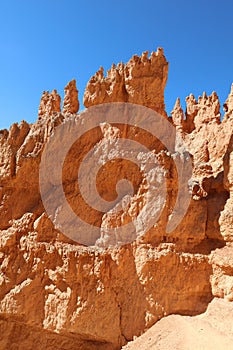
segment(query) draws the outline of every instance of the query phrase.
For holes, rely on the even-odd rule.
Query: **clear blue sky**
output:
[[[36,120],[38,107],[42,91],[56,88],[63,97],[63,87],[73,78],[76,78],[81,100],[86,83],[101,65],[108,70],[112,63],[125,62],[134,54],[139,54],[146,50],[154,50],[161,45],[164,49],[166,56],[170,63],[169,77],[165,95],[167,110],[169,114],[176,99],[180,95],[184,106],[184,98],[192,92],[197,96],[205,90],[208,94],[216,90],[222,103],[226,98],[233,80],[233,0],[197,0],[193,1],[181,0],[120,0],[116,1],[72,0],[11,0],[5,1],[1,0],[0,5],[0,31],[1,35],[0,54],[0,128],[9,127],[11,123],[24,119],[31,123]]]

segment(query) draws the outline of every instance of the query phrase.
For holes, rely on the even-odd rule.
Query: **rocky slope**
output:
[[[226,112],[221,121],[220,104],[216,93],[196,99],[193,95],[187,96],[185,113],[178,99],[169,119],[165,110],[164,92],[168,71],[168,64],[162,50],[158,49],[148,59],[148,53],[143,53],[141,57],[135,56],[126,64],[113,65],[105,77],[102,67],[88,82],[84,96],[84,105],[89,109],[98,104],[113,102],[128,102],[146,106],[161,114],[162,119],[170,124],[176,132],[174,141],[177,149],[172,153],[153,135],[135,125],[123,126],[120,122],[113,125],[105,124],[83,134],[71,148],[65,160],[62,177],[66,198],[76,215],[103,230],[114,229],[135,219],[143,211],[148,185],[139,170],[130,162],[124,159],[107,164],[110,145],[122,139],[131,139],[148,147],[161,165],[166,184],[166,203],[157,222],[142,235],[137,235],[133,241],[121,246],[86,247],[51,222],[45,210],[41,196],[39,179],[41,160],[46,143],[59,127],[71,123],[84,125],[87,120],[87,112],[78,113],[79,108],[78,95],[75,80],[66,85],[63,109],[60,105],[61,98],[56,91],[43,93],[36,124],[30,125],[24,121],[0,132],[0,269],[0,349],[8,349],[119,349],[135,336],[139,336],[164,316],[175,314],[192,316],[204,312],[213,297],[224,298],[229,302],[233,299],[233,235],[232,202],[233,184],[232,167],[233,85],[224,107]],[[113,200],[117,181],[126,178],[132,180],[133,190],[130,201],[125,192],[123,198],[127,200],[123,210],[118,210],[118,203],[110,210],[104,213],[93,209],[83,200],[77,185],[77,169],[83,158],[97,144],[96,155],[107,163],[98,174],[97,187],[103,198]],[[178,159],[183,168],[186,161],[186,152],[179,146],[184,143],[192,161],[193,172],[191,180],[182,188],[189,187],[191,199],[184,218],[170,234],[165,231],[175,206],[179,174],[174,163]],[[57,191],[58,185],[49,171],[47,176],[53,192]],[[53,147],[53,160],[59,156],[61,143]],[[157,172],[152,165],[146,172],[149,177]],[[148,154],[141,152],[146,165],[150,160]],[[151,203],[159,206],[159,200],[154,196]],[[66,216],[70,226],[73,222]],[[178,203],[182,206],[182,195]],[[125,152],[117,157],[124,158]]]
[[[123,349],[128,350],[164,350],[181,349],[190,350],[194,349],[199,350],[231,350],[233,346],[232,318],[233,304],[228,302],[223,299],[215,299],[208,305],[206,312],[200,315],[192,317],[188,316],[172,315],[164,318],[154,325],[145,334],[124,346]]]

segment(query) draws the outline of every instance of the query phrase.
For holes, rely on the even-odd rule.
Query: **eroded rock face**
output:
[[[112,65],[111,69],[107,71],[106,78],[104,75],[104,71],[102,67],[100,69],[90,80],[87,85],[84,95],[84,106],[89,107],[98,104],[112,102],[126,102],[140,104],[153,109],[157,112],[166,116],[164,100],[164,91],[167,79],[168,71],[168,63],[161,48],[151,54],[148,58],[148,52],[144,52],[141,56],[134,55],[126,64],[121,63],[116,66]]]
[[[42,118],[44,115],[49,116],[53,115],[54,112],[59,112],[61,111],[60,107],[61,101],[60,95],[58,94],[56,90],[54,90],[50,93],[47,91],[43,92],[40,103],[38,114],[39,118]]]
[[[63,176],[66,197],[76,214],[103,229],[120,226],[131,221],[139,215],[144,206],[148,185],[140,171],[125,159],[106,163],[97,176],[97,190],[106,201],[115,199],[117,181],[123,178],[132,179],[133,194],[124,196],[124,212],[118,210],[119,204],[104,214],[92,210],[81,198],[77,184],[77,169],[84,156],[96,145],[96,153],[102,161],[107,160],[110,146],[117,152],[118,139],[130,139],[142,143],[152,151],[156,160],[161,163],[161,174],[166,180],[166,204],[158,221],[142,236],[136,236],[134,241],[120,247],[108,247],[107,237],[102,236],[102,245],[95,249],[82,246],[68,237],[52,224],[44,209],[39,190],[39,175],[42,153],[49,138],[60,125],[64,125],[71,120],[85,123],[85,112],[77,115],[79,105],[76,84],[73,80],[65,89],[63,112],[60,112],[60,98],[55,89],[52,93],[44,93],[41,100],[38,121],[32,125],[23,122],[0,132],[0,299],[1,328],[0,347],[9,350],[17,347],[26,349],[74,349],[120,349],[123,344],[139,335],[164,316],[173,313],[184,315],[195,315],[204,311],[214,296],[232,300],[233,290],[232,273],[232,195],[233,191],[232,158],[233,92],[231,91],[225,105],[226,114],[220,122],[220,105],[216,92],[207,97],[205,93],[198,100],[191,94],[187,99],[187,108],[184,112],[178,99],[169,122],[177,129],[176,150],[171,155],[157,138],[135,126],[111,125],[106,123],[86,133],[72,146],[64,163]],[[112,67],[105,78],[102,69],[88,82],[84,97],[85,107],[108,102],[132,102],[149,107],[165,116],[164,94],[168,65],[161,49],[148,58],[148,53],[133,57],[128,63]],[[185,159],[180,139],[184,142],[193,162],[193,174],[189,185],[192,197],[186,216],[173,232],[166,234],[166,226],[176,201],[178,179],[174,159]],[[147,170],[151,180],[157,171],[152,164]],[[146,153],[141,152],[140,156],[146,164],[151,160]],[[57,191],[57,185],[49,174],[53,190]],[[59,153],[55,146],[54,157]],[[160,202],[156,196],[152,202]]]
[[[74,114],[78,112],[79,108],[78,91],[76,87],[76,82],[75,80],[71,80],[67,85],[64,90],[65,91],[65,95],[63,103],[63,113],[66,114]]]

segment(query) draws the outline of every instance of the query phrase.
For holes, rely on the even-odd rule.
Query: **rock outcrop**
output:
[[[38,114],[39,118],[40,118],[45,115],[48,116],[54,115],[52,114],[55,112],[60,112],[61,110],[60,108],[61,100],[60,96],[55,89],[50,94],[48,91],[44,91],[41,98]]]
[[[38,115],[39,119],[50,116],[61,112],[61,98],[59,94],[58,95],[57,90],[53,90],[50,94],[48,91],[44,91],[42,95],[38,112]],[[67,115],[68,114],[74,114],[78,112],[79,108],[78,91],[76,85],[76,80],[71,80],[64,89],[65,95],[64,94],[63,108],[62,112]]]
[[[118,154],[117,143],[119,139],[130,139],[141,143],[151,150],[162,169],[160,175],[165,177],[167,194],[164,208],[157,222],[142,236],[136,236],[134,241],[119,247],[106,246],[97,248],[83,246],[68,237],[51,222],[41,199],[39,175],[42,155],[47,142],[56,129],[72,120],[77,123],[85,124],[85,111],[77,116],[79,105],[75,80],[66,86],[63,110],[60,109],[60,97],[56,91],[43,93],[39,109],[39,117],[35,124],[29,125],[24,121],[0,132],[0,327],[0,348],[9,350],[17,348],[30,349],[119,349],[134,337],[140,335],[160,319],[169,314],[194,315],[204,312],[213,297],[224,298],[229,301],[233,301],[233,281],[232,242],[233,230],[232,207],[233,182],[232,161],[233,89],[224,106],[226,113],[221,119],[219,101],[215,92],[210,97],[205,94],[197,100],[192,94],[186,99],[187,108],[184,112],[178,99],[169,119],[165,110],[164,99],[164,90],[167,78],[168,64],[161,49],[149,57],[147,52],[140,57],[135,56],[126,64],[121,64],[112,67],[105,78],[102,69],[88,82],[84,96],[84,106],[89,107],[108,102],[129,102],[143,105],[157,112],[176,129],[176,150],[172,153],[154,136],[135,125],[110,125],[106,123],[85,133],[70,149],[63,165],[62,178],[66,198],[76,215],[102,229],[115,228],[134,220],[143,208],[148,186],[138,168],[125,158],[105,163],[110,147],[115,147],[115,153],[123,158],[128,153]],[[81,196],[77,181],[77,169],[84,156],[94,147],[103,165],[97,176],[97,189],[104,199],[111,201],[115,199],[117,181],[127,178],[132,180],[131,201],[123,192],[124,211],[117,210],[119,203],[105,213],[101,213],[88,206]],[[175,205],[177,193],[178,175],[174,162],[178,158],[184,162],[186,151],[181,149],[181,140],[192,158],[193,172],[189,185],[191,200],[185,217],[171,233],[166,233],[166,227]],[[152,180],[158,166],[153,162],[146,171]],[[141,151],[140,156],[147,165],[150,160],[148,153]],[[52,190],[56,193],[58,186],[48,172]],[[60,144],[53,149],[54,160],[59,153]],[[151,200],[159,204],[158,197]],[[86,180],[89,185],[89,173]]]
[[[78,91],[76,87],[76,82],[75,80],[71,80],[65,88],[65,95],[63,103],[63,113],[66,114],[74,114],[78,112],[79,108]]]
[[[161,114],[166,115],[164,100],[164,91],[166,84],[168,73],[168,63],[164,55],[162,48],[158,48],[157,52],[152,52],[149,58],[148,57],[149,52],[147,51],[140,56],[134,55],[126,64],[120,63],[116,66],[113,64],[110,70],[107,71],[106,78],[104,75],[104,69],[101,67],[97,73],[91,78],[87,85],[84,95],[84,106],[88,108],[89,107],[98,104],[112,102],[125,102],[141,104],[152,109]]]

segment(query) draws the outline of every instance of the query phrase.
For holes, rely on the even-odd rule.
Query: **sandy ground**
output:
[[[176,315],[171,315],[162,319],[158,322],[144,334],[140,337],[124,346],[122,349],[127,350],[145,350],[149,349],[168,350],[233,350],[233,302],[229,302],[225,300],[215,298],[209,305],[205,313],[197,316],[192,317]]]

